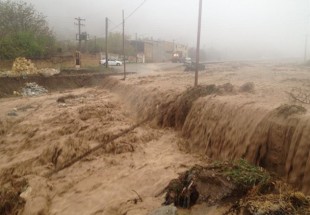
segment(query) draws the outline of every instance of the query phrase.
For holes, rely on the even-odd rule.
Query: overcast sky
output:
[[[308,26],[310,14],[309,0],[203,0],[202,35],[201,44],[203,48],[212,48],[231,56],[235,55],[245,58],[253,55],[261,58],[280,57],[303,57],[305,40],[305,35],[309,31]],[[34,5],[36,9],[46,15],[50,25],[58,36],[65,39],[74,38],[78,26],[74,26],[74,17],[86,18],[85,26],[82,30],[93,36],[103,36],[105,32],[105,17],[110,18],[110,29],[121,22],[123,8],[126,17],[145,0],[26,0]],[[146,0],[145,4],[126,21],[126,32],[133,37],[136,32],[139,37],[151,37],[157,39],[180,42],[195,47],[196,39],[199,0]],[[113,31],[121,31],[120,27]]]

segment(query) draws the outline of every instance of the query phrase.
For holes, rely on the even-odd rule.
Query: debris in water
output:
[[[71,94],[68,95],[59,97],[57,100],[58,103],[66,103],[66,100],[72,99],[76,98],[76,96]]]
[[[18,214],[22,210],[23,206],[24,208],[25,200],[19,196],[26,189],[28,185],[27,181],[23,179],[23,180],[16,181],[14,180],[9,183],[10,184],[3,185],[0,189],[0,215]]]
[[[242,92],[246,92],[253,93],[255,89],[255,86],[253,82],[248,82],[246,83],[241,86],[240,87],[240,91]]]
[[[40,86],[34,82],[30,82],[32,83],[26,83],[26,85],[23,89],[22,87],[22,95],[25,96],[37,96],[39,95],[48,93],[48,90],[41,86]]]
[[[196,165],[180,175],[177,179],[173,179],[163,191],[166,192],[164,205],[169,205],[173,203],[176,207],[189,208],[195,204],[204,202],[209,205],[220,204],[230,204],[232,208],[225,214],[246,214],[250,215],[267,214],[310,214],[310,198],[305,196],[302,192],[297,192],[291,187],[279,179],[272,176],[262,168],[250,164],[241,158],[240,160],[227,162],[216,162],[208,166],[204,167]]]
[[[291,190],[288,191],[284,189],[282,190],[277,190],[284,193],[273,193],[266,195],[258,195],[247,197],[240,201],[238,208],[244,208],[245,214],[253,215],[268,214],[290,215],[299,214],[310,214],[310,208],[309,199],[303,194],[299,192],[295,192]]]
[[[10,116],[17,116],[17,115],[16,111],[10,111],[12,112],[8,112],[7,115]]]

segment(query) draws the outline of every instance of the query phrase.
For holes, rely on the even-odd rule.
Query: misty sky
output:
[[[201,44],[203,48],[212,48],[231,57],[244,58],[254,56],[261,59],[275,57],[297,57],[302,58],[304,53],[305,36],[307,32],[310,33],[309,28],[310,11],[309,0],[203,0],[202,35]],[[86,19],[84,30],[91,36],[102,37],[105,33],[105,16],[110,19],[110,30],[121,22],[123,8],[127,17],[144,0],[24,0],[33,4],[37,10],[46,15],[50,25],[59,37],[65,39],[74,38],[78,28],[74,24],[74,18],[79,16]],[[145,4],[132,16],[126,22],[126,32],[133,37],[136,32],[140,38],[146,37],[183,43],[195,47],[198,15],[198,0],[147,0]],[[121,31],[120,27],[113,31]]]

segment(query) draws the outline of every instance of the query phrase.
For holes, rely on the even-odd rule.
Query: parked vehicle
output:
[[[183,53],[179,51],[178,51],[174,53],[173,52],[172,61],[174,63],[182,63],[183,59]]]
[[[108,61],[108,65],[111,66],[121,66],[122,64],[122,62],[117,60],[113,60],[109,59]],[[102,65],[106,65],[106,59],[102,59],[101,61],[100,59],[100,64]]]
[[[192,64],[192,59],[188,57],[187,56],[184,60],[184,65],[186,66]]]

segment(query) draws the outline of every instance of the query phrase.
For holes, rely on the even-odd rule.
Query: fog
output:
[[[202,48],[216,50],[226,59],[260,59],[283,58],[303,58],[305,46],[305,36],[309,30],[309,17],[310,13],[308,0],[203,0],[202,34],[201,41]],[[46,0],[26,0],[34,5],[36,9],[45,15],[50,25],[59,39],[74,39],[77,31],[74,18],[79,17],[87,19],[82,31],[86,31],[91,36],[103,37],[105,33],[105,17],[110,18],[110,28],[114,31],[121,31],[121,26],[114,28],[121,22],[122,10],[125,10],[125,18],[141,4],[144,0]],[[195,47],[196,41],[198,10],[198,0],[147,0],[133,15],[126,20],[126,33],[134,38],[136,32],[139,38],[145,37],[163,40],[173,41]]]

